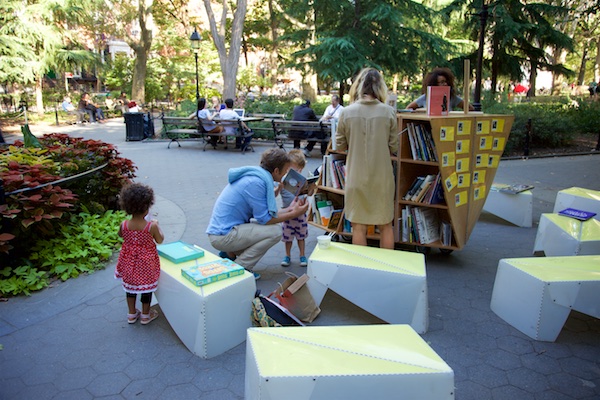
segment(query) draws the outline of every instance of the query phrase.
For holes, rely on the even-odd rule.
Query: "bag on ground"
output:
[[[252,303],[252,309],[251,318],[254,326],[265,327],[296,326],[305,326],[302,322],[287,309],[269,298],[262,295],[258,290]]]
[[[310,323],[318,316],[321,310],[316,304],[306,284],[309,278],[306,273],[299,277],[294,274],[287,272],[288,277],[269,297],[274,296],[279,302],[283,306],[304,322]]]

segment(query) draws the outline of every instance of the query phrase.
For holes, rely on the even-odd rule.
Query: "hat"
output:
[[[133,108],[137,106],[136,102],[132,101],[130,102],[129,102],[127,106],[129,107],[127,108]]]

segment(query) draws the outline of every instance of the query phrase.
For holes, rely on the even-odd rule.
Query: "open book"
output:
[[[501,192],[512,194],[517,194],[524,191],[529,190],[534,188],[535,187],[531,185],[521,184],[513,184],[515,185],[510,185],[503,187],[502,187],[498,190]]]
[[[284,189],[294,194],[295,197],[298,197],[299,195],[308,194],[310,186],[316,183],[318,176],[312,177],[307,178],[302,175],[293,169],[289,169],[289,170],[283,182],[284,186]]]

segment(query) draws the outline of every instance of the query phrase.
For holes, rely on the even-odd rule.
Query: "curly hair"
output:
[[[150,208],[154,203],[154,193],[152,188],[146,185],[139,183],[132,183],[125,186],[121,189],[119,201],[121,208],[128,214],[133,215],[146,214]]]
[[[272,174],[277,167],[281,171],[291,162],[290,158],[286,152],[282,149],[278,148],[273,148],[266,151],[262,154],[260,162],[260,166]]]
[[[450,69],[438,67],[434,69],[429,73],[425,77],[423,81],[422,92],[426,93],[428,86],[438,86],[438,77],[443,76],[446,80],[447,84],[450,88],[450,93],[451,97],[455,97],[455,78],[453,74]]]

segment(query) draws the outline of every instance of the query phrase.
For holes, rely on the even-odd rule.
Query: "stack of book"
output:
[[[440,240],[440,223],[436,209],[430,208],[405,206],[402,210],[401,219],[402,217],[402,226],[401,237],[403,242],[413,242],[423,244],[429,244]]]
[[[438,161],[435,144],[430,131],[424,124],[407,123],[407,129],[412,158],[415,160],[429,161],[436,162]]]
[[[403,200],[423,203],[426,204],[444,204],[444,199],[443,188],[441,180],[441,173],[433,174],[424,176],[420,176],[415,179],[409,189],[403,197]]]
[[[204,250],[200,247],[196,245],[192,245],[181,241],[171,242],[173,243],[162,244],[157,246],[158,254],[174,263],[181,263],[187,261],[193,260],[204,256]]]
[[[321,185],[343,190],[345,186],[346,169],[345,168],[345,156],[338,154],[328,154],[323,156],[322,169],[321,168],[322,174]]]

